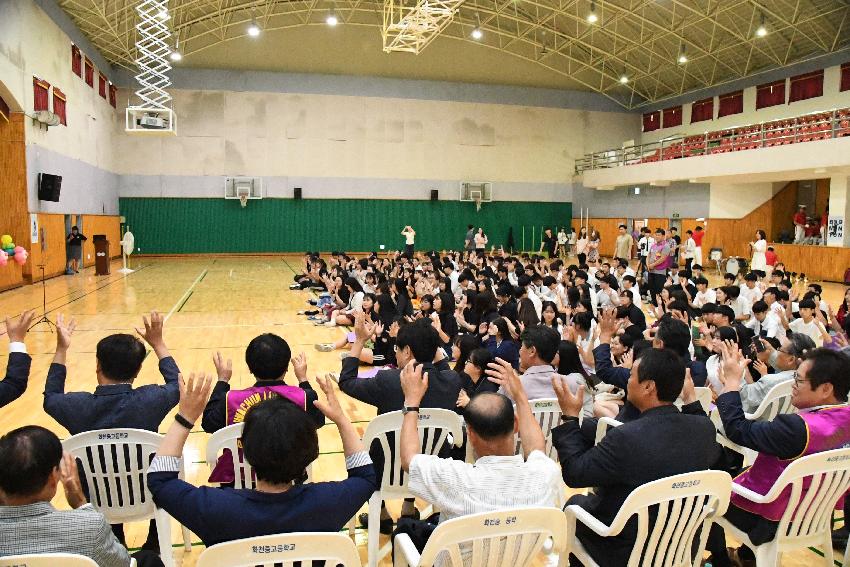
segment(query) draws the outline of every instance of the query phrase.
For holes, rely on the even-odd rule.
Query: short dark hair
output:
[[[114,334],[101,339],[98,343],[96,349],[96,357],[99,363],[102,374],[111,380],[122,382],[128,382],[134,380],[140,370],[146,354],[146,350],[142,342],[134,336],[129,334]]]
[[[278,379],[285,374],[291,358],[291,351],[289,345],[282,337],[271,333],[265,333],[254,338],[249,344],[246,350],[245,359],[250,372],[259,380],[273,380]]]
[[[552,327],[544,325],[535,325],[524,330],[520,338],[523,345],[527,348],[534,347],[540,359],[549,364],[554,358],[557,352],[560,341],[560,336]]]
[[[758,313],[767,312],[769,308],[767,304],[763,300],[759,300],[754,302],[752,306],[752,313]]]
[[[655,234],[658,234],[663,236],[666,235],[666,231],[662,228],[656,228],[655,230]]]
[[[637,281],[635,277],[631,275],[626,275],[622,278],[624,282],[628,281],[634,285],[638,282]]]
[[[318,440],[315,421],[301,408],[286,398],[276,396],[260,402],[249,409],[246,415],[241,440],[245,458],[255,470],[257,478],[277,485],[304,479],[307,466],[317,458],[319,453]]]
[[[811,361],[811,367],[808,373],[808,378],[813,389],[825,383],[831,383],[834,389],[835,397],[841,401],[847,401],[850,388],[850,357],[843,353],[824,348],[817,348],[805,353],[802,359]]]
[[[649,349],[641,353],[637,374],[638,382],[649,380],[655,381],[656,390],[659,401],[673,403],[680,395],[685,381],[685,366],[680,355],[668,348],[662,349]]]
[[[708,281],[705,277],[699,276],[701,277],[698,277],[693,280],[695,286],[696,285],[708,285]]]
[[[716,314],[724,316],[729,320],[730,324],[734,322],[736,317],[734,310],[730,306],[726,305],[718,305],[715,311]]]
[[[758,281],[759,277],[757,276],[759,275],[754,272],[748,272],[744,277],[745,282],[746,281]]]
[[[627,229],[626,225],[625,224],[621,224],[617,227],[620,228]]]
[[[514,409],[512,403],[506,396],[493,392],[482,392],[473,396],[464,410],[464,419],[468,427],[484,440],[498,439],[514,433]]]
[[[799,308],[802,309],[816,309],[817,307],[815,303],[812,299],[802,299],[799,303]]]
[[[54,433],[40,426],[30,425],[13,430],[0,438],[0,491],[10,496],[30,496],[42,491],[50,475],[59,464],[63,454],[61,442]]]
[[[422,363],[432,363],[436,355],[437,349],[440,344],[440,340],[438,332],[432,327],[430,319],[418,319],[414,324],[408,325],[401,328],[398,333],[396,340],[396,345],[399,350],[409,346],[416,361]]]
[[[689,358],[689,349],[691,338],[690,331],[687,324],[679,320],[671,318],[662,318],[659,322],[656,337],[663,342],[665,350],[666,348],[684,358]]]
[[[733,299],[737,299],[740,295],[740,287],[733,285],[728,286],[723,286],[720,288],[728,298]]]

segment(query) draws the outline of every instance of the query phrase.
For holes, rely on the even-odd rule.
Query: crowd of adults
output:
[[[146,475],[154,502],[196,534],[206,546],[254,536],[292,532],[341,530],[380,485],[385,456],[380,446],[365,447],[337,399],[337,390],[377,409],[378,414],[401,411],[400,460],[409,477],[409,492],[441,511],[425,519],[409,497],[396,520],[382,507],[380,532],[406,533],[421,550],[439,522],[468,514],[514,507],[559,505],[562,487],[595,489],[568,499],[608,524],[635,487],[675,474],[712,469],[729,471],[740,485],[763,494],[791,461],[812,453],[850,445],[849,289],[837,310],[823,300],[817,283],[800,290],[782,268],[725,276],[723,286],[711,287],[702,268],[701,237],[672,242],[664,228],[646,232],[636,241],[622,226],[612,261],[599,257],[599,233],[544,233],[541,249],[548,254],[511,254],[481,245],[485,232],[470,230],[463,251],[416,253],[414,229],[407,226],[405,251],[356,257],[343,253],[307,253],[291,289],[312,291],[302,314],[327,330],[329,341],[315,345],[318,351],[341,351],[340,372],[310,383],[306,353],[294,354],[285,338],[266,332],[246,346],[245,359],[256,384],[240,391],[231,388],[232,362],[215,355],[215,373],[182,374],[165,344],[163,318],[154,311],[137,333],[108,335],[97,344],[94,392],[65,392],[66,360],[76,323],[59,318],[56,351],[44,391],[44,410],[71,434],[106,428],[134,428],[155,431],[175,406],[179,408]],[[40,426],[23,426],[0,438],[0,555],[55,551],[81,553],[106,566],[129,565],[122,525],[110,525],[88,502],[88,486],[55,434]],[[258,478],[255,489],[232,489],[233,467],[224,457],[210,475],[211,486],[195,486],[179,478],[184,445],[198,419],[206,433],[243,421],[242,452]],[[447,447],[437,455],[420,454],[416,413],[422,408],[450,409],[462,415],[474,462],[465,461],[466,451]],[[5,322],[11,348],[6,379],[0,382],[0,405],[10,404],[26,390],[30,364],[25,338],[33,313]],[[307,467],[319,456],[318,430],[328,419],[337,427],[345,455],[347,478],[338,482],[305,482]],[[725,517],[758,544],[773,538],[783,509],[734,499]],[[639,529],[634,517],[617,537],[605,538],[580,525],[575,535],[600,565],[625,565]],[[774,385],[793,380],[792,404],[797,411],[763,423],[746,419]],[[710,387],[726,438],[760,454],[752,466],[743,471],[740,457],[718,445],[716,428],[697,399],[695,387]],[[544,435],[527,402],[557,397],[564,421],[550,433],[559,461],[545,454]],[[748,564],[753,558],[746,548],[727,549],[725,535],[715,525],[708,542],[713,566]],[[133,386],[146,357],[145,342],[156,354],[164,385]],[[141,566],[161,564],[153,521],[144,547],[133,555]],[[596,423],[599,417],[612,417],[624,423],[595,444]],[[61,482],[71,510],[56,510],[50,503]],[[846,527],[834,532],[835,546],[846,546]],[[516,455],[516,433],[521,438],[522,454]],[[575,252],[576,263],[557,256]],[[639,261],[630,262],[636,244]]]

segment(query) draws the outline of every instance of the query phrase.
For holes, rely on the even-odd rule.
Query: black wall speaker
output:
[[[300,187],[295,187],[294,190],[294,200],[298,200],[302,199],[302,188]]]
[[[435,189],[432,189],[430,193],[430,197],[432,201],[438,201],[439,199],[439,191]]]

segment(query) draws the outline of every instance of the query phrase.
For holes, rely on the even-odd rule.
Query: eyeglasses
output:
[[[796,387],[801,387],[804,383],[808,382],[808,380],[799,378],[798,372],[794,370],[792,377]]]

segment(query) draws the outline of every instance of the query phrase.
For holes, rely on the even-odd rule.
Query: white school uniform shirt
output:
[[[740,297],[746,298],[750,305],[762,299],[762,293],[758,286],[755,286],[752,290],[745,284],[740,285]]]
[[[792,332],[805,334],[811,338],[815,343],[817,347],[823,346],[823,340],[817,319],[813,318],[809,323],[805,323],[801,317],[790,322],[789,327]]]
[[[508,272],[508,280],[510,284],[516,287],[518,284],[518,277],[515,272]]]
[[[537,315],[539,320],[542,316],[542,301],[534,290],[532,285],[527,288],[527,296],[533,304]]]
[[[751,315],[751,306],[749,302],[742,296],[740,296],[733,301],[732,301],[730,305],[735,313],[736,318],[743,315]]]
[[[651,237],[645,236],[640,239],[639,244],[640,256],[644,257],[648,257],[650,248],[652,244],[654,239]]]
[[[687,259],[693,259],[695,254],[696,246],[695,242],[691,236],[686,241],[684,249],[684,257]]]
[[[619,299],[617,295],[610,287],[608,291],[610,294],[605,291],[600,289],[596,294],[598,308],[605,309],[619,305]]]
[[[629,290],[633,293],[633,303],[639,307],[640,307],[641,303],[641,298],[639,286],[636,282]],[[621,290],[625,290],[625,287],[621,287]]]
[[[766,334],[762,335],[769,338],[776,338],[782,328],[778,315],[772,312],[768,311],[764,321],[760,323],[754,316],[745,322],[744,321],[744,326],[754,331],[755,336],[761,336],[762,330]]]
[[[694,298],[694,305],[697,307],[701,307],[708,303],[716,303],[716,294],[715,290],[711,288],[707,288],[705,292],[697,291]]]
[[[403,233],[405,236],[406,244],[409,245],[413,245],[415,242],[415,233],[410,231],[406,231]]]
[[[772,313],[775,313],[778,317],[780,312],[784,312],[785,310],[784,306],[778,301],[775,302],[769,306]]]

